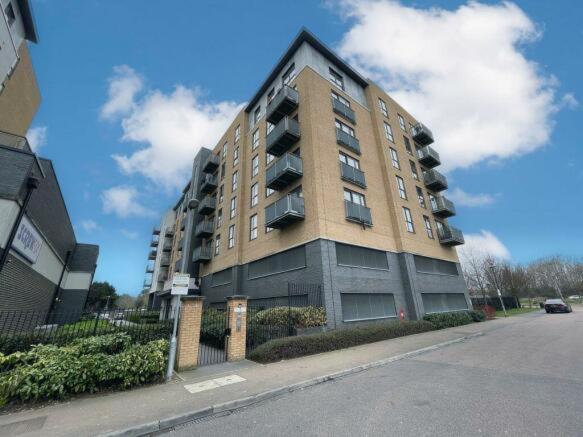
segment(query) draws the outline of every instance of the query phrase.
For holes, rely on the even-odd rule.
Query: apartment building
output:
[[[462,233],[447,221],[455,212],[454,204],[443,195],[448,180],[437,169],[441,157],[432,146],[434,139],[431,131],[370,80],[365,79],[306,29],[299,33],[263,83],[212,150],[202,149],[194,159],[192,177],[176,207],[175,257],[182,262],[170,266],[173,271],[189,272],[194,279],[191,292],[204,295],[209,303],[224,301],[228,295],[245,294],[256,300],[287,295],[288,283],[318,284],[323,288],[329,327],[360,321],[398,317],[401,312],[409,319],[418,319],[426,313],[469,308],[470,303],[454,245],[464,244]]]
[[[27,42],[37,43],[38,39],[30,3],[28,0],[0,0],[0,66],[0,130],[18,135],[25,135],[40,104],[40,95]]]

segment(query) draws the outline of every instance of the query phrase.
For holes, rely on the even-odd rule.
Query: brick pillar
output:
[[[227,360],[230,361],[244,360],[246,351],[246,338],[247,316],[247,296],[234,295],[227,298],[227,302],[229,318],[230,337],[228,338],[227,351]]]
[[[179,371],[196,367],[198,358],[201,323],[202,319],[202,309],[204,297],[200,296],[183,296],[181,300],[181,312],[177,340],[176,367]]]

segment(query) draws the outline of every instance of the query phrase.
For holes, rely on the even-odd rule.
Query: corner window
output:
[[[431,225],[430,220],[427,216],[423,216],[425,228],[429,239],[434,239],[433,231]]]
[[[400,198],[407,200],[407,196],[405,186],[403,179],[399,176],[396,176],[397,185],[399,193]]]
[[[234,139],[235,142],[237,142],[239,141],[241,132],[240,125],[238,125],[235,130]]]
[[[386,117],[388,117],[389,116],[387,107],[385,102],[380,98],[378,99],[379,103],[379,108],[382,114]]]
[[[294,79],[296,75],[295,68],[295,64],[292,64],[286,71],[282,76],[282,85],[284,86],[288,85],[289,87],[290,82]]]
[[[407,231],[411,233],[414,233],[414,226],[412,216],[410,211],[409,208],[403,207],[403,212],[406,224]]]
[[[331,68],[329,68],[329,79],[333,84],[337,86],[341,89],[344,90],[344,83],[343,78],[341,75]]]
[[[253,207],[257,206],[258,202],[258,183],[254,183],[251,187],[251,207]]]
[[[259,171],[259,159],[258,155],[257,155],[253,157],[252,162],[252,177],[254,177],[258,175]]]
[[[391,126],[388,123],[384,122],[384,129],[386,138],[391,142],[394,143],[394,138]]]
[[[234,247],[235,243],[235,225],[233,224],[234,225],[230,225],[228,231],[228,247],[229,249]]]
[[[231,219],[235,217],[237,212],[236,196],[232,198],[230,204],[230,217]]]
[[[393,167],[399,170],[401,169],[397,152],[395,149],[391,148],[390,149],[391,159]]]
[[[250,217],[250,240],[253,240],[257,238],[258,234],[258,225],[257,214],[255,214]]]
[[[256,150],[259,145],[259,129],[258,129],[254,131],[252,135],[252,150]]]

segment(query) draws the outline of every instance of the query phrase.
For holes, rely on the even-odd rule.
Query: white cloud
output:
[[[139,194],[135,187],[129,186],[116,186],[102,192],[101,196],[103,211],[108,214],[114,214],[122,218],[125,218],[133,216],[151,216],[155,213],[141,204],[138,200]]]
[[[485,206],[494,203],[495,197],[489,194],[482,193],[480,194],[471,194],[464,191],[458,187],[448,192],[447,197],[451,200],[456,204],[462,206],[474,207],[481,206]]]
[[[138,232],[129,230],[127,229],[120,229],[120,233],[127,238],[130,239],[134,240],[138,238],[139,235]]]
[[[85,220],[82,220],[80,223],[81,227],[87,232],[91,232],[99,229],[100,228],[98,224],[93,220],[89,219]]]
[[[140,97],[133,93],[123,101],[132,102],[121,106],[128,109],[120,121],[123,132],[122,140],[126,142],[137,142],[145,145],[130,154],[117,154],[112,157],[125,174],[141,174],[157,184],[166,188],[182,188],[189,175],[193,158],[202,146],[213,147],[243,106],[234,102],[226,101],[211,103],[204,100],[201,92],[178,84],[171,93],[165,93],[159,90],[151,90]],[[136,73],[126,66],[131,71],[128,76],[132,77]]]
[[[114,72],[113,76],[108,80],[109,84],[108,89],[108,99],[101,109],[101,117],[105,119],[112,119],[126,114],[134,108],[134,101],[136,94],[142,90],[143,86],[143,80],[132,68],[126,65],[120,65],[113,68]]]
[[[47,126],[38,126],[33,128],[32,128],[27,132],[27,136],[28,142],[33,152],[38,153],[39,149],[46,144],[47,138]]]
[[[570,93],[567,93],[562,96],[561,101],[561,107],[564,107],[570,109],[574,109],[578,107],[579,103],[574,94]]]
[[[509,251],[505,245],[491,232],[482,229],[478,234],[464,234],[465,244],[457,249],[462,265],[468,259],[485,258],[489,256],[500,259],[509,260],[511,256]]]
[[[442,156],[445,170],[470,166],[486,159],[501,159],[531,152],[548,142],[553,126],[551,116],[560,108],[555,97],[556,79],[542,72],[540,66],[528,59],[522,51],[522,47],[539,39],[542,35],[536,25],[518,6],[509,2],[491,5],[471,1],[454,10],[437,8],[423,9],[405,6],[396,1],[380,0],[337,0],[332,4],[340,4],[343,14],[351,23],[351,28],[344,36],[339,46],[341,54],[384,88],[402,105],[412,111],[414,116],[429,126],[436,139],[436,148]]]

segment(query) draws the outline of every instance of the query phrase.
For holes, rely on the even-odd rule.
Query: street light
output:
[[[488,260],[488,267],[491,271],[492,278],[497,292],[498,297],[500,301],[504,314],[505,317],[507,317],[507,314],[505,306],[502,297],[501,292],[498,286],[496,278],[495,270],[496,266],[492,260]]]

